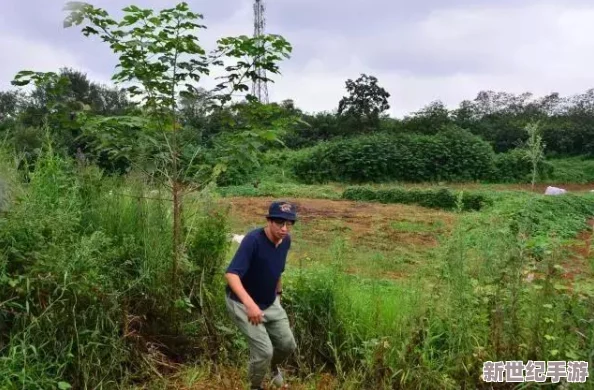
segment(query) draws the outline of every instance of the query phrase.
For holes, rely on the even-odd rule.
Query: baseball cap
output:
[[[296,206],[287,201],[275,201],[270,204],[268,214],[265,216],[268,218],[276,218],[288,220],[293,221],[297,220],[296,210]]]

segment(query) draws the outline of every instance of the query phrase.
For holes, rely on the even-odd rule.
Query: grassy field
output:
[[[587,360],[592,365],[593,332],[589,324],[593,317],[594,279],[594,258],[590,251],[592,228],[588,223],[592,200],[587,186],[571,186],[571,200],[534,194],[528,186],[487,186],[464,185],[459,188],[490,192],[498,202],[480,212],[443,211],[410,205],[346,201],[330,194],[340,192],[340,186],[314,186],[285,189],[264,188],[258,196],[235,196],[245,189],[231,189],[218,201],[231,207],[230,231],[239,235],[263,224],[267,205],[273,198],[287,198],[297,203],[301,221],[293,229],[294,243],[285,277],[287,309],[300,342],[299,356],[290,368],[292,389],[489,388],[491,384],[481,382],[482,362],[488,360]],[[244,366],[205,366],[185,367],[172,379],[154,381],[153,388],[206,389],[243,389]],[[229,259],[238,245],[233,245],[227,254]],[[509,233],[516,228],[522,239]]]
[[[41,161],[27,184],[20,183],[6,161],[2,173],[11,190],[0,223],[0,312],[3,330],[0,334],[0,388],[185,389],[243,389],[248,347],[225,313],[223,271],[238,245],[229,242],[229,234],[242,234],[263,224],[269,200],[286,197],[296,203],[301,217],[293,232],[294,242],[285,276],[283,301],[294,329],[299,348],[286,369],[293,389],[429,389],[492,388],[481,379],[483,361],[578,360],[593,363],[594,339],[594,258],[590,251],[594,198],[585,185],[562,196],[544,196],[524,188],[467,186],[453,191],[412,191],[399,185],[382,186],[379,200],[390,203],[344,200],[341,186],[304,186],[261,183],[259,187],[226,188],[214,193],[189,196],[185,203],[184,257],[172,262],[171,205],[165,193],[156,192],[138,177],[108,178],[93,169],[80,169],[50,154]],[[477,212],[463,207],[461,194],[486,196],[489,200]],[[460,201],[452,208],[452,199]]]
[[[300,220],[293,229],[293,248],[289,256],[285,280],[287,300],[294,294],[291,287],[296,284],[301,276],[321,275],[328,276],[327,272],[340,272],[340,276],[334,281],[341,284],[341,292],[357,310],[352,326],[369,334],[390,333],[422,308],[421,296],[428,292],[433,283],[428,273],[433,267],[431,260],[437,258],[440,243],[448,238],[459,215],[415,206],[382,204],[310,198],[291,198],[298,206]],[[244,389],[245,367],[186,367],[173,379],[155,381],[151,388],[208,389]],[[251,229],[262,226],[265,221],[263,216],[272,197],[231,197],[222,199],[220,203],[231,206],[230,231],[236,234],[244,234]],[[336,375],[309,369],[310,375],[304,378],[294,373],[291,389],[334,389],[343,388]],[[233,243],[228,253],[228,259],[232,256],[238,245]],[[349,386],[360,388],[356,381]],[[369,302],[374,302],[374,306],[367,307]],[[289,315],[294,317],[294,313],[289,310]]]

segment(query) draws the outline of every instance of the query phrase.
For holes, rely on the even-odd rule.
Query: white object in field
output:
[[[241,235],[233,234],[232,239],[234,242],[241,243],[241,242],[245,236],[246,235]]]
[[[565,189],[549,186],[548,186],[545,191],[545,195],[559,195],[563,194],[567,192]]]

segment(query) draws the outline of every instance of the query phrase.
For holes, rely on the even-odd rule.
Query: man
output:
[[[279,367],[297,347],[289,324],[288,317],[280,302],[282,291],[281,275],[284,271],[288,252],[291,245],[290,229],[297,220],[295,206],[288,202],[278,201],[270,203],[266,226],[249,231],[243,239],[225,274],[227,282],[226,295],[227,308],[231,317],[248,341],[250,352],[248,370],[251,389],[262,389],[262,383],[269,367],[272,369],[272,383],[280,388],[284,381]]]

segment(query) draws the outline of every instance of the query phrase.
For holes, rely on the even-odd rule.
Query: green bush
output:
[[[510,220],[510,227],[515,231],[521,232],[532,235],[553,235],[557,237],[566,238],[574,237],[576,233],[585,230],[591,230],[587,220],[594,215],[594,195],[591,194],[579,195],[569,193],[561,196],[551,196],[541,195],[528,202],[512,214]]]
[[[555,159],[549,160],[549,163],[554,169],[549,179],[550,181],[558,183],[576,183],[585,184],[594,182],[594,160],[582,157],[571,157],[573,158]]]
[[[327,270],[308,273],[301,272],[290,285],[290,293],[283,300],[286,310],[291,316],[291,321],[294,325],[296,339],[299,345],[299,349],[307,352],[300,360],[308,371],[315,372],[318,367],[329,364],[331,369],[336,365],[336,357],[332,350],[332,345],[339,342],[334,341],[344,337],[344,329],[339,320],[341,314],[337,312],[337,283],[327,283],[332,279],[336,279],[336,274]]]
[[[411,135],[393,135],[379,134],[323,143],[294,156],[292,167],[296,177],[306,183],[326,182],[333,181],[355,183],[396,181],[417,182],[440,181],[472,181],[486,179],[492,176],[494,170],[492,149],[486,142],[464,130],[452,126],[433,136]]]
[[[518,149],[514,149],[504,153],[499,153],[495,155],[494,160],[496,171],[490,181],[493,182],[516,183],[527,183],[531,182],[532,164],[530,160],[525,157],[525,151]],[[554,167],[549,161],[540,161],[538,168],[538,174],[541,180],[546,179],[552,176],[554,171]]]
[[[415,204],[424,207],[448,210],[453,210],[459,208],[459,201],[462,210],[480,210],[486,205],[492,204],[491,199],[482,194],[465,192],[456,193],[446,188],[426,190],[386,189],[374,189],[367,187],[349,187],[343,192],[342,199],[361,201],[375,201],[385,203]]]

